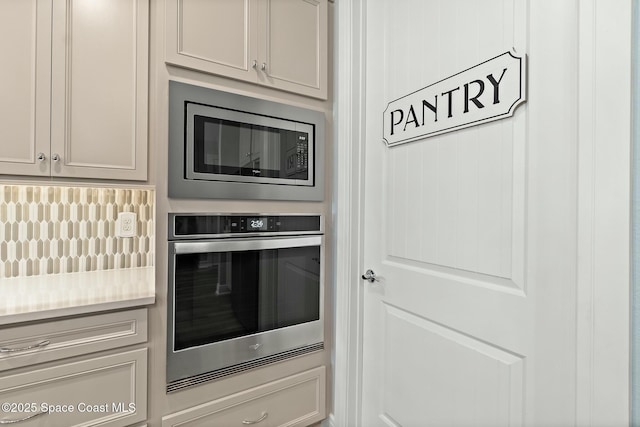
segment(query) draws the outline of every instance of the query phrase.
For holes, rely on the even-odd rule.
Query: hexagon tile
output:
[[[155,234],[155,191],[150,189],[99,188],[13,185],[0,185],[0,278],[32,276],[50,274],[152,266],[154,262]],[[133,212],[137,214],[137,235],[132,238],[122,238],[114,236],[118,212]]]

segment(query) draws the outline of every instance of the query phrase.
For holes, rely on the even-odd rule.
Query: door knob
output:
[[[362,277],[362,279],[369,281],[371,283],[373,283],[379,280],[376,275],[374,271],[370,269],[368,269]]]

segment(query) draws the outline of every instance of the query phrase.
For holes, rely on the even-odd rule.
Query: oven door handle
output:
[[[257,239],[230,239],[214,241],[190,241],[170,242],[169,248],[172,248],[174,254],[209,253],[210,252],[232,252],[256,250],[262,250],[299,247],[318,246],[322,244],[322,236],[309,236],[307,237],[283,238]]]

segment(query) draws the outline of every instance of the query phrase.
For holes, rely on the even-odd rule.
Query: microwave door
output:
[[[188,103],[186,116],[185,155],[185,171],[184,178],[188,180],[267,184],[280,184],[294,186],[315,186],[315,171],[309,159],[315,156],[314,141],[314,125],[209,106]]]

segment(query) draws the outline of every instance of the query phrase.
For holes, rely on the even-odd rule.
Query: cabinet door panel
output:
[[[264,3],[266,8],[264,22],[266,36],[263,41],[263,54],[260,63],[264,62],[266,66],[265,73],[261,75],[265,82],[278,88],[326,99],[327,93],[327,0],[268,0]]]
[[[0,1],[0,50],[3,60],[0,69],[0,134],[0,173],[10,174],[48,175],[49,137],[50,65],[51,12],[51,0],[31,0],[17,1]],[[36,159],[41,152],[46,158],[42,161]]]
[[[10,370],[21,367],[39,364],[45,362],[146,342],[147,338],[147,309],[137,309],[62,320],[50,320],[43,322],[4,328],[0,337],[0,348],[13,350],[0,354],[0,372],[4,375]],[[34,348],[21,351],[16,349],[23,349],[32,345]],[[40,347],[35,346],[36,343],[48,343]]]
[[[147,349],[140,349],[21,373],[0,377],[0,400],[8,404],[7,408],[14,408],[1,414],[0,420],[7,424],[13,424],[29,427],[58,427],[62,426],[75,427],[99,426],[106,427],[122,427],[146,420],[147,410]],[[33,417],[27,420],[19,421],[29,417]]]
[[[162,427],[199,427],[222,426],[239,426],[252,424],[268,427],[283,427],[308,426],[320,421],[325,417],[326,410],[325,391],[326,386],[325,382],[326,368],[322,366],[287,377],[209,402],[163,417],[162,422]]]
[[[148,32],[148,0],[70,0],[55,3],[53,27],[52,133],[51,152],[61,158],[52,164],[52,174],[73,177],[126,179],[146,179]]]
[[[253,60],[257,60],[255,53],[256,33],[253,29],[255,18],[255,0],[169,0],[166,4],[167,34],[166,59],[168,63],[245,80],[256,81],[256,71],[252,69]]]

